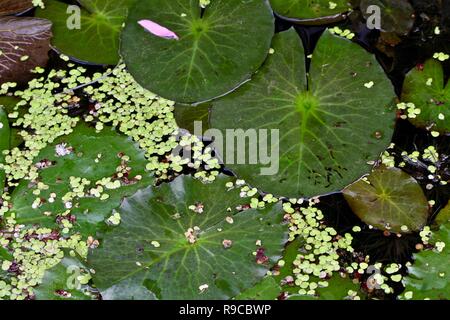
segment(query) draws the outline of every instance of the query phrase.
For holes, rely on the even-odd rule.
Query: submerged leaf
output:
[[[420,186],[414,178],[397,168],[378,168],[366,178],[364,178],[347,187],[343,192],[346,199],[355,214],[366,223],[382,230],[386,230],[398,233],[415,231],[419,230],[426,224],[429,212],[427,200]]]
[[[391,83],[374,57],[356,44],[327,32],[321,37],[312,55],[311,68],[307,76],[304,50],[294,29],[276,35],[273,43],[274,53],[253,79],[234,92],[214,102],[211,114],[211,126],[220,130],[230,144],[235,143],[227,133],[229,129],[236,129],[235,133],[245,137],[250,143],[221,151],[226,166],[233,170],[242,179],[266,192],[290,197],[311,196],[337,191],[359,178],[371,169],[366,162],[376,160],[389,143],[392,136],[395,114],[390,110],[395,94]],[[264,148],[268,149],[266,155],[272,159],[271,164],[263,163]],[[248,139],[253,135],[259,136],[261,140]],[[249,151],[257,145],[257,151]],[[254,158],[260,153],[257,163]],[[267,170],[272,165],[275,170]]]
[[[215,0],[204,9],[200,8],[198,0],[141,0],[130,11],[125,28],[122,34],[121,53],[131,74],[142,86],[163,97],[183,103],[203,102],[227,93],[249,78],[261,65],[269,52],[270,44],[274,32],[273,15],[264,0]],[[179,41],[169,41],[164,38],[149,36],[148,32],[137,23],[144,19],[148,19],[172,31],[179,37]]]
[[[25,82],[32,78],[31,70],[38,66],[45,66],[48,60],[48,52],[50,49],[50,38],[52,37],[51,28],[51,23],[49,20],[27,17],[0,17],[0,83],[11,82]]]
[[[0,9],[0,16],[7,15],[15,14],[23,12],[33,7],[32,0],[1,0]]]
[[[225,185],[231,178],[220,175],[213,184],[205,184],[188,176],[181,176],[170,183],[138,191],[134,196],[126,199],[118,210],[121,214],[122,220],[121,224],[105,236],[100,247],[92,252],[88,258],[91,267],[95,269],[94,282],[102,294],[123,281],[130,278],[135,286],[142,284],[160,299],[229,299],[257,283],[266,273],[274,262],[280,257],[286,237],[286,227],[281,224],[282,218],[281,206],[277,205],[261,210],[250,209],[240,212],[235,208],[245,201],[239,195],[239,189],[227,191]]]
[[[375,12],[367,9],[371,6],[377,6],[380,10],[380,23],[381,31],[386,32],[391,32],[400,35],[407,35],[413,26],[415,18],[414,15],[414,9],[411,5],[408,0],[362,0],[360,4],[361,11],[366,19],[371,17]]]

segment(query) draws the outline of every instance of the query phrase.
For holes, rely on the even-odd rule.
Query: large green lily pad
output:
[[[248,79],[261,65],[267,56],[274,31],[273,16],[266,2],[258,0],[214,0],[204,9],[200,8],[198,0],[141,0],[130,12],[122,37],[121,53],[130,72],[141,85],[161,96],[178,102],[189,103],[204,101],[226,94]],[[150,20],[176,33],[180,40],[160,38],[147,31],[137,23],[141,20]]]
[[[8,120],[7,116],[2,107],[1,105],[0,108],[0,165],[4,160],[3,150],[8,150],[10,146],[10,129]],[[5,175],[4,171],[0,168],[0,196],[2,195],[5,184]]]
[[[337,0],[333,1],[325,0],[319,0],[315,1],[307,0],[269,0],[273,9],[278,15],[291,20],[297,20],[299,23],[307,25],[318,25],[336,22],[346,18],[346,13],[351,10],[351,3],[347,0]]]
[[[396,168],[386,168],[382,167],[377,169],[365,179],[362,179],[347,187],[343,192],[346,199],[355,214],[368,224],[383,230],[387,230],[400,233],[405,232],[416,231],[422,228],[426,224],[429,213],[428,202],[420,186],[416,180],[400,169]],[[407,229],[401,228],[406,225]]]
[[[412,266],[408,268],[409,275],[404,278],[405,289],[405,293],[412,292],[412,299],[419,300],[423,299],[444,300],[450,299],[450,270],[449,266],[450,256],[450,223],[441,226],[439,231],[434,233],[432,237],[432,241],[437,247],[432,250],[425,250],[414,255],[414,262]],[[446,245],[443,248],[439,249],[442,243]]]
[[[71,215],[75,216],[74,228],[84,235],[95,235],[99,226],[105,225],[104,221],[113,214],[113,210],[119,206],[123,197],[133,194],[137,190],[151,184],[154,180],[145,170],[146,162],[144,152],[139,150],[129,138],[118,134],[109,128],[105,128],[102,132],[96,134],[95,130],[84,125],[79,125],[71,135],[59,138],[55,143],[42,150],[36,160],[36,165],[47,166],[40,170],[38,181],[47,185],[49,189],[42,189],[38,195],[34,194],[39,187],[36,182],[22,181],[12,195],[13,210],[16,214],[18,223],[29,224],[39,223],[44,226],[54,227],[63,213],[69,210]],[[90,182],[81,193],[70,200],[63,199],[64,195],[73,190],[70,184],[70,177],[88,179]],[[103,178],[111,178],[111,182],[119,185],[113,186],[103,186],[103,191],[96,195],[89,191],[97,187],[96,183]],[[117,175],[116,169],[123,164],[120,154],[127,156],[129,160],[125,165],[132,169],[121,177]],[[70,154],[59,156],[54,152],[58,149],[72,150]],[[33,204],[38,199],[42,199],[37,207],[33,208]],[[50,199],[53,192],[56,196],[52,203]],[[100,198],[105,193],[110,197],[104,199]],[[142,180],[135,180],[138,175],[142,176]]]
[[[205,184],[189,176],[180,176],[171,183],[139,191],[133,196],[126,199],[118,210],[122,218],[121,224],[105,236],[101,246],[88,256],[88,262],[95,271],[94,282],[102,293],[118,283],[130,279],[135,288],[142,284],[160,299],[229,299],[257,283],[280,256],[286,239],[286,227],[281,224],[282,212],[280,203],[262,210],[246,210],[238,213],[236,207],[246,202],[240,197],[238,188],[227,192],[225,184],[233,179],[220,175],[213,184]]]
[[[62,53],[79,60],[96,64],[106,64],[115,65],[119,60],[119,36],[129,8],[134,4],[135,0],[79,0],[81,7],[80,29],[72,27],[76,21],[72,19],[73,11],[68,11],[68,4],[53,0],[47,0],[45,3],[45,9],[37,9],[36,14],[37,17],[45,18],[53,22],[53,35],[52,44]],[[70,21],[71,29],[67,28]]]
[[[408,0],[361,0],[360,7],[365,18],[369,18],[373,12],[368,12],[368,7],[374,5],[379,7],[381,15],[380,22],[381,31],[388,32],[392,32],[399,35],[407,35],[413,26],[415,18],[414,15],[414,9]]]
[[[421,67],[415,68],[408,73],[404,82],[402,94],[402,101],[406,103],[411,102],[415,104],[415,107],[420,109],[421,113],[414,118],[409,118],[410,122],[419,127],[431,128],[435,131],[446,132],[450,132],[450,83],[444,83],[444,72],[441,63],[435,60],[429,60]]]
[[[326,32],[321,38],[313,54],[309,77],[306,73],[304,49],[295,31],[291,30],[275,35],[273,46],[275,52],[255,77],[235,92],[213,103],[211,118],[212,127],[221,130],[226,139],[226,129],[238,129],[249,130],[247,135],[256,134],[262,137],[266,133],[275,140],[269,145],[269,153],[273,147],[275,153],[272,157],[276,160],[276,147],[279,146],[279,168],[278,173],[260,171],[270,166],[262,163],[260,155],[256,165],[246,159],[239,159],[241,164],[237,164],[236,155],[245,150],[248,158],[249,144],[238,146],[226,154],[221,149],[225,165],[233,170],[239,177],[266,192],[291,197],[319,195],[340,190],[369,171],[368,161],[375,160],[388,145],[392,136],[395,114],[389,110],[395,94],[392,86],[374,57],[352,42]],[[268,144],[264,139],[250,145],[259,145],[259,152]],[[276,130],[279,130],[279,144],[276,143]],[[246,132],[234,132],[242,138]]]

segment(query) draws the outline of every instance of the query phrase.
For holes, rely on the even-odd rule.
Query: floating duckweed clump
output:
[[[75,235],[65,238],[61,237],[57,232],[48,228],[30,227],[26,227],[23,225],[15,225],[14,217],[10,217],[6,226],[0,233],[2,241],[2,246],[8,248],[10,259],[3,260],[2,265],[2,270],[8,273],[8,282],[0,281],[0,299],[4,299],[21,300],[33,297],[33,287],[41,283],[45,271],[57,265],[64,256],[64,250],[69,250],[71,255],[77,255],[86,259],[88,247],[86,241],[82,241],[80,235]]]
[[[334,273],[340,271],[342,268],[339,261],[341,256],[339,253],[342,250],[352,253],[354,251],[352,247],[352,236],[347,233],[343,237],[338,235],[335,229],[325,226],[322,221],[324,217],[321,211],[310,204],[307,208],[303,207],[297,210],[293,208],[291,202],[285,202],[283,208],[287,214],[286,218],[289,222],[289,240],[293,241],[299,236],[304,242],[304,252],[298,254],[293,263],[294,267],[293,274],[295,278],[294,283],[299,289],[298,293],[302,295],[315,295],[315,288],[328,286],[326,279],[331,278]]]
[[[36,197],[34,202],[30,203],[29,210],[37,210],[43,203],[41,197],[43,193],[51,193],[47,201],[52,204],[57,197],[63,202],[66,210],[62,212],[44,211],[43,216],[56,218],[56,229],[30,227],[16,222],[14,213],[11,209],[11,195],[7,192],[2,194],[0,215],[6,217],[1,236],[3,250],[11,253],[10,259],[2,261],[3,271],[8,273],[8,281],[0,281],[0,298],[25,299],[33,296],[33,288],[41,282],[45,271],[58,264],[64,256],[63,249],[71,249],[85,259],[88,246],[98,246],[98,242],[92,235],[82,241],[82,236],[74,231],[76,216],[71,214],[71,210],[78,207],[80,199],[94,197],[106,202],[109,196],[106,192],[122,187],[120,181],[105,177],[97,181],[91,181],[82,176],[70,176],[68,182],[69,191],[62,195],[52,192],[54,188],[40,181],[40,170],[53,165],[44,159],[36,163],[37,155],[60,137],[70,135],[83,118],[100,132],[111,126],[133,139],[144,152],[148,162],[146,168],[161,180],[166,180],[186,169],[193,171],[194,177],[212,182],[218,174],[219,162],[197,137],[179,131],[173,116],[173,102],[163,99],[140,87],[127,72],[124,65],[88,76],[86,69],[69,63],[69,70],[52,70],[47,74],[30,81],[26,90],[11,91],[16,88],[15,82],[1,85],[1,93],[16,97],[18,101],[8,116],[13,120],[12,126],[19,129],[18,133],[24,141],[22,145],[5,152],[5,163],[0,165],[7,175],[7,191],[19,186],[20,179],[30,180],[35,186],[32,192]],[[55,156],[64,157],[73,153],[72,147],[64,142],[55,146]],[[114,212],[104,221],[114,227],[120,223],[120,213]],[[115,175],[119,178],[129,174],[119,166]],[[101,154],[95,162],[101,166]],[[39,67],[35,73],[44,73]],[[82,117],[73,116],[81,111]],[[88,106],[82,105],[87,98]],[[126,170],[132,169],[125,165]]]

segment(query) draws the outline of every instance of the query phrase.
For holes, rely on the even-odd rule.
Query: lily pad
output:
[[[256,164],[239,156],[245,149],[248,158],[248,146],[241,145],[226,153],[220,149],[225,165],[231,169],[242,179],[266,192],[291,197],[319,195],[340,190],[369,171],[368,161],[375,160],[388,145],[392,136],[395,114],[390,109],[395,95],[392,85],[375,58],[356,44],[327,32],[320,39],[312,56],[311,69],[307,77],[304,49],[294,29],[275,35],[273,45],[274,53],[253,79],[236,91],[214,102],[211,117],[211,127],[221,130],[225,139],[227,129],[242,129],[240,135],[253,133],[260,136],[266,134],[275,140],[278,131],[279,141],[253,141],[251,146],[259,145],[259,154],[265,145],[269,155],[272,148],[275,153],[271,157],[279,160],[279,170],[276,174],[264,173],[260,170],[270,166],[262,163],[260,154]],[[276,152],[279,147],[278,158]]]
[[[121,52],[131,74],[142,86],[163,97],[183,103],[190,103],[206,101],[228,93],[250,77],[261,65],[267,56],[274,31],[274,19],[267,2],[258,0],[214,0],[204,9],[200,8],[198,0],[142,0],[131,10],[124,30],[122,34]],[[174,32],[179,40],[158,37],[150,33],[137,23],[141,20],[150,20]]]
[[[45,18],[53,22],[53,30],[54,36],[52,40],[52,44],[59,51],[64,54],[79,60],[96,64],[115,65],[119,60],[119,36],[129,8],[135,3],[135,0],[78,0],[81,5],[81,12],[79,28],[75,25],[77,21],[72,17],[77,12],[68,10],[68,4],[52,0],[45,1],[45,9],[36,9],[36,17]]]
[[[450,223],[450,201],[444,208],[440,210],[436,218],[436,223],[439,225]]]
[[[356,215],[366,223],[382,230],[386,230],[398,233],[408,232],[420,230],[426,223],[428,218],[429,213],[428,202],[420,186],[416,180],[400,169],[396,168],[387,168],[381,167],[365,178],[358,181],[348,187],[343,191],[345,198]]]
[[[415,20],[414,13],[414,9],[408,0],[362,0],[360,4],[361,11],[366,19],[370,17],[373,13],[373,12],[367,10],[369,6],[376,6],[380,8],[381,17],[380,18],[380,23],[381,31],[386,32],[391,32],[400,35],[407,35],[412,28]]]
[[[50,38],[52,37],[51,28],[51,22],[47,20],[29,17],[0,17],[0,83],[11,82],[25,82],[31,79],[33,75],[30,71],[38,66],[45,66],[48,60],[48,52],[50,49]]]
[[[29,224],[39,223],[47,227],[55,227],[56,223],[60,224],[62,219],[68,219],[72,216],[74,228],[85,236],[90,235],[94,236],[101,226],[107,226],[104,222],[120,204],[123,197],[133,194],[137,190],[151,184],[154,178],[144,171],[147,162],[143,151],[139,150],[130,139],[115,132],[107,127],[98,134],[93,129],[81,124],[71,135],[59,138],[56,142],[42,150],[34,164],[40,168],[38,182],[21,181],[12,196],[13,210],[16,214],[18,223]],[[71,184],[71,177],[90,180],[85,187],[77,187],[78,191],[67,199],[63,197],[76,188],[72,187],[80,182]],[[120,167],[124,168],[125,173],[120,173],[116,170]],[[109,183],[99,183],[104,178],[109,179]],[[48,187],[39,186],[39,181]],[[137,180],[136,176],[142,176],[141,180]],[[126,162],[124,156],[130,158]],[[98,189],[101,184],[102,190]],[[125,169],[128,166],[131,170]]]
[[[111,287],[127,279],[133,278],[134,285],[142,284],[156,295],[157,299],[228,299],[253,286],[264,276],[271,266],[281,255],[286,238],[286,227],[282,225],[282,211],[280,203],[262,210],[249,209],[238,213],[236,207],[246,202],[239,195],[239,189],[227,191],[224,185],[234,179],[220,175],[213,184],[205,184],[189,176],[180,176],[171,183],[138,191],[134,196],[126,199],[118,210],[122,218],[121,224],[105,236],[101,246],[87,257],[91,267],[95,269],[94,282],[102,294]]]
[[[81,262],[80,257],[71,257],[68,253],[56,266],[55,266],[45,272],[42,282],[34,289],[35,299],[38,300],[91,300],[94,294],[94,289],[87,284],[90,278],[89,269]]]
[[[0,165],[4,160],[3,150],[8,150],[10,146],[10,129],[8,119],[6,113],[4,112],[2,107],[0,105]],[[0,197],[3,193],[3,190],[5,186],[5,173],[1,168],[0,171]]]
[[[346,13],[351,10],[351,3],[347,0],[334,0],[336,1],[322,0],[313,1],[307,0],[269,0],[274,11],[280,16],[289,20],[293,20],[299,23],[307,25],[318,25],[327,24],[340,21],[346,19]]]
[[[414,262],[412,266],[408,268],[409,275],[404,278],[405,290],[405,294],[409,292],[412,293],[412,299],[417,300],[427,299],[438,300],[448,300],[450,297],[450,270],[449,266],[450,256],[450,223],[441,226],[439,231],[434,233],[431,241],[437,246],[432,250],[424,250],[414,255]],[[446,246],[440,247],[443,243]]]
[[[174,109],[174,116],[178,127],[185,129],[194,134],[195,122],[201,122],[203,130],[209,130],[209,119],[211,107],[211,103],[205,103],[197,106],[183,105],[176,105]]]
[[[335,274],[331,279],[327,280],[328,286],[326,287],[316,289],[317,293],[315,296],[303,295],[297,294],[293,294],[288,296],[288,300],[349,300],[349,291],[356,292],[361,299],[360,285],[356,283],[356,285],[349,277],[342,277],[338,274]]]
[[[277,283],[273,277],[270,276],[265,278],[259,283],[253,287],[243,292],[234,299],[236,300],[275,300],[280,294],[282,290],[278,283]]]
[[[402,101],[406,103],[414,103],[415,107],[420,109],[420,113],[414,118],[409,118],[410,122],[419,127],[430,128],[435,131],[444,132],[450,132],[450,83],[444,83],[444,72],[441,63],[435,60],[428,60],[424,65],[413,69],[407,75],[404,82],[402,94]]]
[[[0,16],[20,13],[32,8],[33,7],[32,0],[3,0],[1,1],[0,10]]]

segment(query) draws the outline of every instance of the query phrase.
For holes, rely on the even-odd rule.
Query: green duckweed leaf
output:
[[[94,290],[87,284],[90,277],[88,268],[82,263],[80,257],[71,257],[68,253],[56,266],[55,266],[48,270],[46,270],[41,284],[40,284],[34,289],[35,299],[38,300],[92,300]]]
[[[0,17],[0,83],[11,82],[26,82],[31,79],[33,75],[30,71],[39,66],[45,66],[48,60],[48,52],[50,49],[50,38],[52,37],[51,26],[51,22],[47,20],[30,17],[11,17]]]
[[[441,132],[450,132],[450,83],[445,84],[444,79],[444,72],[441,63],[435,60],[428,60],[423,67],[415,68],[408,73],[404,82],[402,94],[402,101],[406,103],[414,103],[416,108],[420,108],[421,112],[416,118],[409,118],[410,122],[419,127],[426,128]]]
[[[292,30],[275,35],[273,45],[274,53],[253,79],[234,92],[214,102],[211,114],[211,126],[220,130],[226,140],[226,129],[244,129],[249,136],[257,128],[260,137],[264,132],[270,137],[279,131],[279,143],[269,143],[268,154],[275,152],[271,157],[276,159],[276,148],[279,147],[279,171],[275,174],[261,172],[271,166],[261,164],[261,155],[257,164],[251,164],[249,159],[238,159],[242,164],[235,164],[237,157],[245,149],[243,145],[223,156],[225,165],[231,169],[242,179],[266,192],[289,197],[312,196],[340,190],[369,171],[368,161],[375,160],[388,145],[392,136],[395,113],[389,110],[395,95],[392,85],[375,58],[356,44],[326,32],[321,38],[313,54],[308,78],[306,74],[304,51],[296,31]],[[263,140],[259,142],[259,154],[267,142]]]
[[[36,14],[37,17],[45,18],[53,22],[53,30],[54,36],[52,40],[52,44],[59,52],[79,60],[96,64],[104,64],[115,65],[119,60],[119,36],[129,8],[135,3],[135,0],[78,0],[82,7],[81,12],[80,28],[75,27],[75,21],[71,16],[75,13],[67,9],[69,4],[52,0],[45,1],[45,9],[37,9]]]
[[[15,14],[23,12],[33,7],[32,2],[32,0],[3,0],[1,1],[0,10],[0,16],[7,15]]]
[[[0,165],[4,160],[4,156],[2,152],[9,149],[10,147],[10,129],[7,115],[4,111],[1,105],[0,106]],[[0,171],[0,197],[3,193],[3,190],[5,186],[5,173],[1,168]]]
[[[197,0],[142,0],[131,11],[122,35],[121,52],[131,74],[142,86],[163,97],[183,103],[202,102],[226,94],[248,79],[261,65],[267,56],[274,31],[273,16],[265,1],[255,0],[215,0],[202,11]],[[137,23],[145,18],[174,31],[180,40],[170,40],[154,36]]]
[[[404,278],[405,293],[412,292],[412,299],[417,300],[427,299],[438,300],[446,300],[450,299],[450,270],[449,266],[450,256],[450,223],[441,226],[440,230],[433,233],[432,239],[432,243],[437,244],[445,244],[440,253],[437,249],[438,245],[432,250],[424,250],[414,255],[414,262],[412,266],[408,268],[409,275]]]
[[[144,152],[140,151],[130,139],[115,132],[107,127],[99,133],[84,125],[79,125],[72,134],[60,138],[53,144],[43,149],[35,161],[37,165],[53,164],[39,171],[39,181],[50,187],[41,191],[38,196],[33,193],[38,189],[39,185],[28,181],[22,181],[13,193],[12,198],[13,207],[12,211],[16,213],[18,223],[29,224],[39,223],[47,227],[54,227],[59,218],[66,210],[70,210],[70,215],[75,215],[74,229],[85,235],[95,235],[100,226],[106,226],[104,222],[120,204],[123,197],[133,194],[137,190],[151,184],[153,179],[145,170],[146,162]],[[70,177],[89,179],[91,183],[81,191],[80,195],[69,201],[63,199],[64,195],[74,190],[70,185]],[[103,187],[103,192],[96,196],[89,191],[97,187],[95,183],[104,178],[111,178],[111,181],[117,181],[119,188]],[[123,163],[119,154],[127,155],[130,159],[127,164],[131,170],[120,179],[116,170]],[[68,150],[73,149],[70,154],[63,156],[57,156],[55,152],[57,148]],[[32,205],[36,199],[41,199],[41,205],[34,209]],[[53,192],[57,196],[52,203],[50,199]],[[102,200],[99,196],[107,194],[109,198]],[[143,178],[139,181],[134,178],[139,175]]]
[[[109,288],[126,279],[133,278],[133,283],[141,283],[160,299],[228,299],[234,297],[244,290],[256,284],[266,273],[270,267],[281,255],[286,238],[286,227],[282,225],[281,205],[277,204],[262,210],[248,210],[237,212],[236,206],[246,203],[239,195],[239,188],[226,191],[225,184],[234,179],[220,175],[213,184],[205,184],[189,176],[181,176],[169,183],[139,191],[133,196],[126,199],[118,210],[122,218],[121,224],[105,236],[100,247],[89,254],[88,259],[91,267],[95,269],[94,283],[100,290],[102,294]],[[257,240],[261,241],[262,247],[256,246]],[[256,256],[252,252],[259,252]]]
[[[368,7],[374,5],[379,7],[381,12],[381,31],[386,32],[392,32],[399,35],[407,35],[413,26],[414,24],[414,9],[408,0],[362,0],[360,4],[361,11],[366,19],[370,17],[373,13],[372,11],[367,12]]]
[[[328,24],[342,20],[346,18],[346,13],[351,10],[351,3],[347,0],[335,0],[337,1],[321,0],[314,1],[306,0],[269,0],[274,11],[279,15],[290,20],[296,20],[296,22],[307,25],[315,25]]]
[[[356,215],[366,223],[379,229],[392,231],[397,233],[404,232],[416,231],[422,228],[427,222],[429,211],[427,200],[420,186],[416,180],[398,168],[377,168],[366,179],[362,179],[349,186],[343,191],[345,198]],[[402,230],[401,226],[406,226],[408,230]]]

